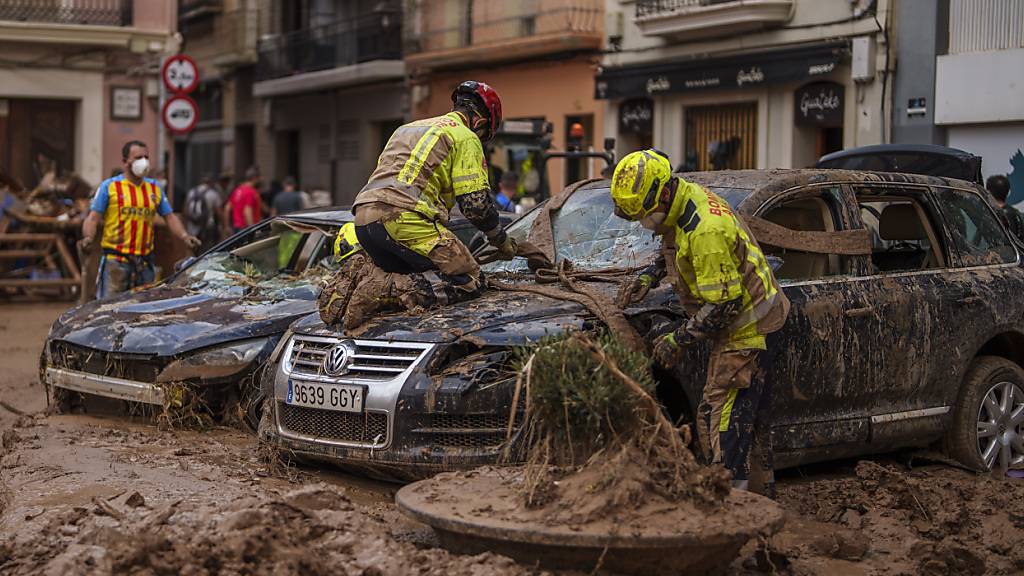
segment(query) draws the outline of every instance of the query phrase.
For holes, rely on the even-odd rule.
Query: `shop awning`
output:
[[[605,69],[595,78],[595,99],[614,99],[718,89],[735,89],[756,88],[763,85],[796,82],[821,78],[832,72],[849,50],[848,41],[720,58],[698,59],[649,65]]]

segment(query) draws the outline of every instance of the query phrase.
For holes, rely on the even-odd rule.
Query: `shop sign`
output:
[[[835,127],[843,125],[844,101],[844,87],[840,84],[829,82],[818,82],[803,86],[795,92],[794,99],[795,111],[794,116],[796,125],[806,125],[826,127]]]
[[[652,133],[653,125],[653,104],[651,99],[647,98],[637,98],[622,102],[619,107],[619,131],[623,133],[635,133],[648,134]]]

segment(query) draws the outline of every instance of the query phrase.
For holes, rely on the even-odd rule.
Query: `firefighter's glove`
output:
[[[493,244],[497,250],[497,252],[501,259],[506,260],[513,260],[518,254],[518,246],[515,240],[510,236],[505,233],[503,241]]]
[[[625,308],[644,299],[651,289],[658,286],[660,280],[655,276],[647,272],[644,272],[621,284],[616,299],[616,303],[619,308]]]
[[[656,341],[653,352],[654,359],[658,365],[666,369],[671,369],[677,366],[681,361],[686,343],[681,342],[677,339],[676,332],[674,331],[661,337]]]
[[[196,236],[192,235],[186,235],[183,240],[187,247],[193,251],[199,249],[202,243]]]

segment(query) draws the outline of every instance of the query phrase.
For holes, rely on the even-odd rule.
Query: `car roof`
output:
[[[879,183],[912,184],[961,188],[976,188],[975,183],[949,178],[913,174],[831,169],[807,168],[799,169],[732,170],[675,173],[685,180],[710,188],[734,207],[743,207],[752,210],[776,194],[796,187],[824,183]],[[587,184],[586,188],[597,189],[609,187],[609,180],[600,180]]]
[[[860,147],[836,152],[823,156],[817,163],[817,168],[830,168],[872,170],[884,170],[959,178],[981,183],[981,172],[982,158],[963,150],[943,146],[927,144],[881,144]]]
[[[324,225],[334,225],[353,221],[354,217],[348,204],[339,206],[310,208],[289,213],[279,218]],[[449,222],[449,227],[457,227],[470,223],[462,214],[456,212]],[[516,218],[516,214],[499,213],[499,218],[504,226]]]

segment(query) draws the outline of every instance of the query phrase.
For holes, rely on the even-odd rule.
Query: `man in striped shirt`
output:
[[[83,224],[82,250],[89,251],[95,243],[99,227],[102,222],[101,245],[103,252],[97,277],[97,298],[102,299],[154,282],[155,272],[152,257],[154,242],[154,217],[158,214],[164,218],[171,232],[186,243],[191,250],[200,246],[199,239],[187,233],[183,223],[173,212],[164,192],[156,181],[145,177],[149,170],[149,150],[142,141],[129,141],[122,147],[123,173],[101,183],[93,198],[88,216]]]

